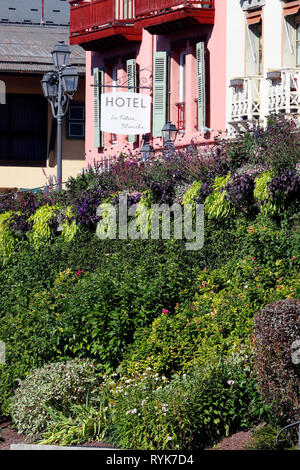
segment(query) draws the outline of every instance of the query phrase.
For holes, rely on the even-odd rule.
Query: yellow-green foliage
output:
[[[255,180],[254,198],[261,206],[261,211],[266,214],[273,215],[277,212],[277,208],[275,203],[270,196],[268,189],[268,185],[271,181],[273,177],[273,174],[271,170],[269,170],[257,176]]]
[[[212,193],[206,198],[205,203],[205,210],[207,214],[209,219],[215,219],[220,218],[227,217],[233,209],[227,197],[227,193],[225,188],[231,176],[230,172],[224,177],[216,177],[214,181]]]
[[[191,204],[194,202],[195,198],[198,194],[202,186],[202,181],[195,181],[188,189],[185,193],[183,197],[182,202],[183,205],[187,204]]]
[[[36,247],[34,248],[39,248],[46,244],[50,242],[53,236],[49,223],[56,215],[59,209],[58,205],[49,206],[51,205],[47,204],[37,209],[33,215],[29,217],[28,221],[33,223],[32,230],[28,234],[29,241]]]
[[[140,232],[141,238],[147,238],[147,234],[151,231],[151,194],[146,193],[141,199],[137,207],[135,219],[136,219],[134,223],[132,221],[129,225],[129,231],[130,229],[130,224],[134,224],[138,232]]]
[[[8,225],[9,220],[12,214],[12,211],[9,211],[2,214],[0,214],[0,254],[3,256],[4,262],[9,258],[13,249],[15,241],[13,234]]]
[[[71,220],[74,214],[73,212],[73,208],[70,206],[68,206],[65,211],[65,215],[66,219],[63,225],[63,227],[62,234],[66,242],[71,242],[73,239],[77,231],[78,227],[75,220]]]
[[[102,202],[101,206],[101,213],[97,211],[97,215],[102,217],[100,221],[97,224],[96,230],[96,234],[99,239],[104,239],[108,238],[113,239],[116,235],[117,224],[116,226],[116,212],[114,207],[113,209],[110,200],[112,199],[108,198]]]

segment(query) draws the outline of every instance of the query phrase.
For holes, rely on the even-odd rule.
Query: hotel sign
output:
[[[127,135],[134,135],[150,133],[151,122],[151,100],[150,96],[142,93],[124,92],[114,92],[110,93],[105,93],[101,94],[101,119],[100,130],[109,133]]]

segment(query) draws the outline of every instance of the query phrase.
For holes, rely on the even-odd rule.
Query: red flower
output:
[[[163,309],[162,312],[164,315],[170,312],[166,309]]]
[[[82,270],[79,270],[76,274],[77,278],[78,277],[82,274]]]

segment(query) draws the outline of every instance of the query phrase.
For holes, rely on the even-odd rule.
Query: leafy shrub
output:
[[[14,238],[12,231],[9,226],[9,222],[11,218],[13,212],[9,211],[1,214],[0,215],[0,253],[3,257],[3,261],[6,262],[9,257],[11,256],[13,249],[15,241]]]
[[[188,188],[184,195],[182,199],[182,203],[183,205],[187,204],[191,204],[195,202],[197,199],[197,203],[199,201],[201,189],[206,186],[206,183],[202,183],[202,181],[196,181]]]
[[[255,185],[253,175],[245,173],[246,174],[236,175],[229,182],[226,187],[226,189],[228,196],[230,202],[236,209],[246,213],[252,212],[255,210],[254,193],[253,195]]]
[[[281,209],[281,211],[293,203],[295,204],[299,203],[300,185],[300,178],[295,169],[284,169],[280,174],[276,175],[268,185],[268,189],[270,193],[272,200],[276,202],[277,209]]]
[[[69,410],[70,416],[65,416],[63,412],[59,412],[54,410],[48,409],[48,410],[53,422],[47,425],[47,431],[43,432],[42,439],[38,444],[47,445],[57,444],[63,446],[69,446],[77,444],[81,444],[87,441],[103,441],[109,427],[108,422],[109,421],[108,408],[101,405],[98,407],[89,404],[87,399],[86,405],[77,405],[71,404]]]
[[[300,404],[299,400],[300,378],[300,372],[299,365],[293,363],[293,346],[294,342],[300,340],[300,299],[289,299],[287,300],[282,300],[266,305],[255,317],[255,330],[256,364],[259,380],[259,388],[264,399],[271,407],[280,424],[285,425],[300,420]]]
[[[208,366],[204,366],[185,376],[172,378],[170,382],[164,377],[147,371],[141,376],[137,376],[115,383],[110,378],[109,386],[112,390],[112,397],[110,401],[112,405],[113,421],[113,436],[117,445],[127,449],[159,450],[168,449],[201,449],[214,443],[222,437],[241,428],[245,428],[254,423],[264,415],[264,408],[259,399],[255,384],[255,379],[250,372],[247,362],[243,357],[236,357]]]
[[[32,229],[29,233],[29,239],[32,244],[37,248],[41,247],[45,244],[49,243],[54,235],[51,226],[51,222],[54,221],[56,215],[57,215],[59,207],[56,205],[52,205],[46,204],[37,209],[35,213],[28,218],[28,222],[32,222]]]
[[[280,445],[276,445],[276,438],[280,429],[275,427],[274,425],[267,424],[257,428],[252,434],[250,442],[246,446],[246,450],[281,450],[288,447],[288,442],[280,442]]]
[[[255,182],[254,195],[255,200],[258,204],[262,212],[266,214],[272,215],[276,214],[277,210],[276,204],[269,190],[269,184],[271,183],[273,176],[273,172],[270,170],[262,173],[255,178]]]
[[[90,229],[94,229],[99,219],[97,215],[97,209],[99,205],[103,202],[104,197],[104,193],[101,188],[96,187],[88,190],[81,194],[76,199],[72,201],[72,206],[75,220],[77,225],[81,225]]]
[[[78,228],[78,226],[75,219],[73,209],[70,205],[63,212],[63,214],[59,214],[58,219],[58,220],[61,224],[58,228],[58,230],[62,230],[62,234],[65,241],[67,242],[71,242],[74,238],[77,232]],[[59,216],[61,217],[61,221],[59,220]]]
[[[263,161],[272,170],[277,174],[279,174],[287,169],[295,168],[295,166],[299,159],[300,147],[300,142],[298,134],[293,132],[295,129],[295,122],[276,116],[270,116],[268,120],[268,124],[266,129],[260,131],[260,135],[257,140],[258,142],[257,151],[249,159],[260,163]]]
[[[297,297],[300,293],[296,285],[298,276],[297,271],[297,266],[290,268],[289,275],[285,275],[289,261],[278,260],[273,262],[261,263],[253,256],[246,255],[244,259],[237,262],[231,262],[222,267],[209,272],[203,271],[198,274],[195,280],[196,292],[192,299],[189,289],[183,290],[174,309],[166,305],[161,314],[154,319],[151,326],[138,329],[135,335],[135,340],[125,356],[123,363],[125,370],[132,372],[136,369],[144,371],[148,366],[157,372],[169,375],[175,372],[187,371],[196,364],[203,364],[217,356],[224,356],[245,349],[251,350],[253,321],[254,314],[266,304],[274,300],[289,297]]]
[[[69,413],[71,404],[85,403],[86,397],[89,391],[93,391],[97,383],[94,366],[90,361],[70,361],[66,363],[55,363],[47,365],[42,368],[31,371],[27,376],[20,384],[13,398],[11,410],[13,422],[16,426],[19,433],[24,433],[31,437],[41,433],[53,420],[49,412],[46,407],[52,407],[65,413]]]
[[[212,187],[214,188],[211,194],[209,194],[205,200],[205,209],[208,215],[208,218],[215,219],[228,217],[231,211],[231,207],[226,190],[226,186],[231,176],[230,172],[227,176],[221,177],[216,177]]]

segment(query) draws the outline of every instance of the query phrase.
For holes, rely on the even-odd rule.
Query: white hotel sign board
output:
[[[127,135],[134,135],[150,133],[151,121],[151,100],[150,96],[142,93],[124,92],[114,92],[110,93],[105,93],[101,94],[101,121],[100,130],[109,133]]]

